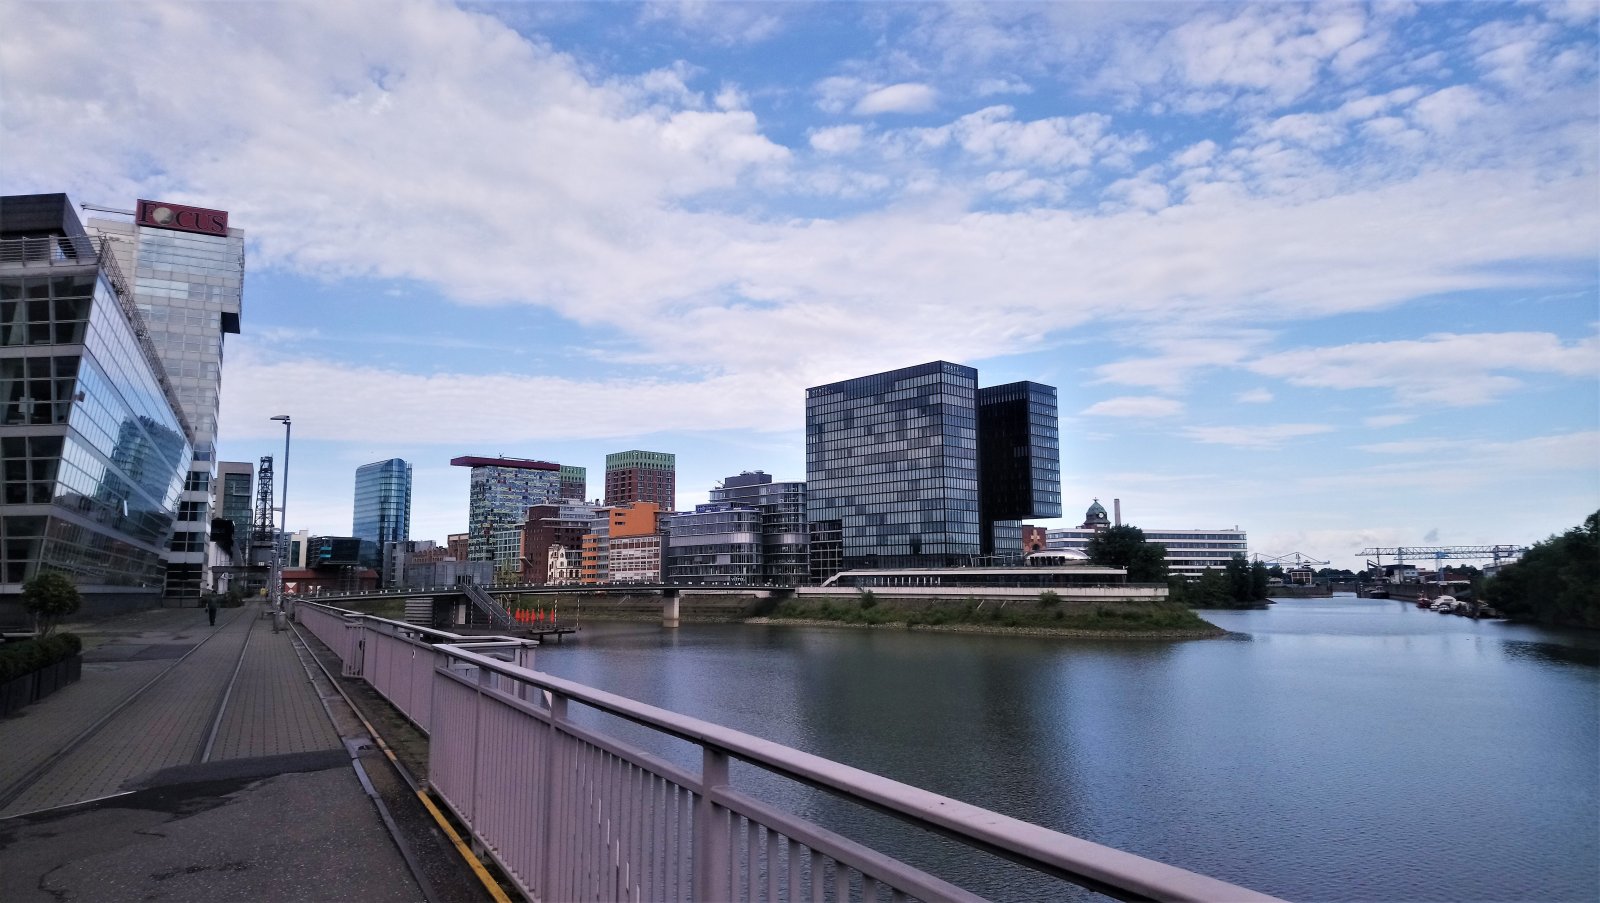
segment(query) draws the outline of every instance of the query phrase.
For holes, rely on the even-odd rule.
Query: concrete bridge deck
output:
[[[213,629],[203,609],[158,609],[67,627],[86,639],[82,680],[0,722],[0,901],[53,903],[61,899],[266,900],[481,900],[489,898],[385,758],[312,657],[309,642],[293,629],[277,634],[257,603],[221,611]]]

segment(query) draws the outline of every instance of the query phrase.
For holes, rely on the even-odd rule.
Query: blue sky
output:
[[[985,384],[1032,378],[1060,389],[1065,526],[1094,498],[1121,498],[1128,522],[1162,528],[1244,527],[1262,555],[1300,552],[1352,566],[1364,545],[1525,543],[1571,527],[1600,505],[1600,99],[1596,2],[1364,4],[338,3],[116,4],[3,2],[0,38],[0,189],[68,192],[78,201],[126,207],[141,196],[226,209],[250,239],[243,333],[228,339],[220,455],[248,461],[281,447],[273,413],[294,416],[290,528],[348,533],[355,467],[395,455],[415,464],[413,537],[441,539],[466,527],[466,473],[447,464],[457,454],[506,454],[587,466],[598,496],[606,452],[640,448],[677,453],[680,508],[702,501],[717,478],[751,468],[802,479],[804,387],[939,358],[976,365]]]

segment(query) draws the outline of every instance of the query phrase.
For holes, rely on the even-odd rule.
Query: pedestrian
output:
[[[210,626],[215,626],[216,622],[216,618],[219,606],[218,597],[216,594],[212,594],[207,597],[206,605]]]

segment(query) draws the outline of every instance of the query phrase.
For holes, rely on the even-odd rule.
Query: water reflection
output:
[[[1238,636],[1202,642],[1110,642],[749,625],[690,626],[676,632],[645,625],[594,625],[574,645],[541,650],[542,669],[752,733],[1049,827],[1287,897],[1307,899],[1600,899],[1600,793],[1600,639],[1444,616],[1384,600],[1283,601],[1267,611],[1205,613]],[[1029,899],[1061,891],[1001,867],[801,786],[736,770],[737,781],[833,829],[1002,899]]]

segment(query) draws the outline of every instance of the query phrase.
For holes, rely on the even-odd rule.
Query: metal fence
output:
[[[511,638],[460,637],[301,602],[299,620],[339,655],[361,655],[361,675],[430,735],[428,782],[523,893],[533,900],[873,901],[982,899],[972,893],[751,796],[732,785],[732,760],[809,786],[1021,865],[1039,874],[1126,899],[1261,901],[1274,899],[1237,886],[1036,826],[756,737],[532,670],[526,646]],[[697,771],[676,765],[569,717],[574,703],[696,746],[701,761]],[[521,664],[496,657],[510,648],[522,654]]]

